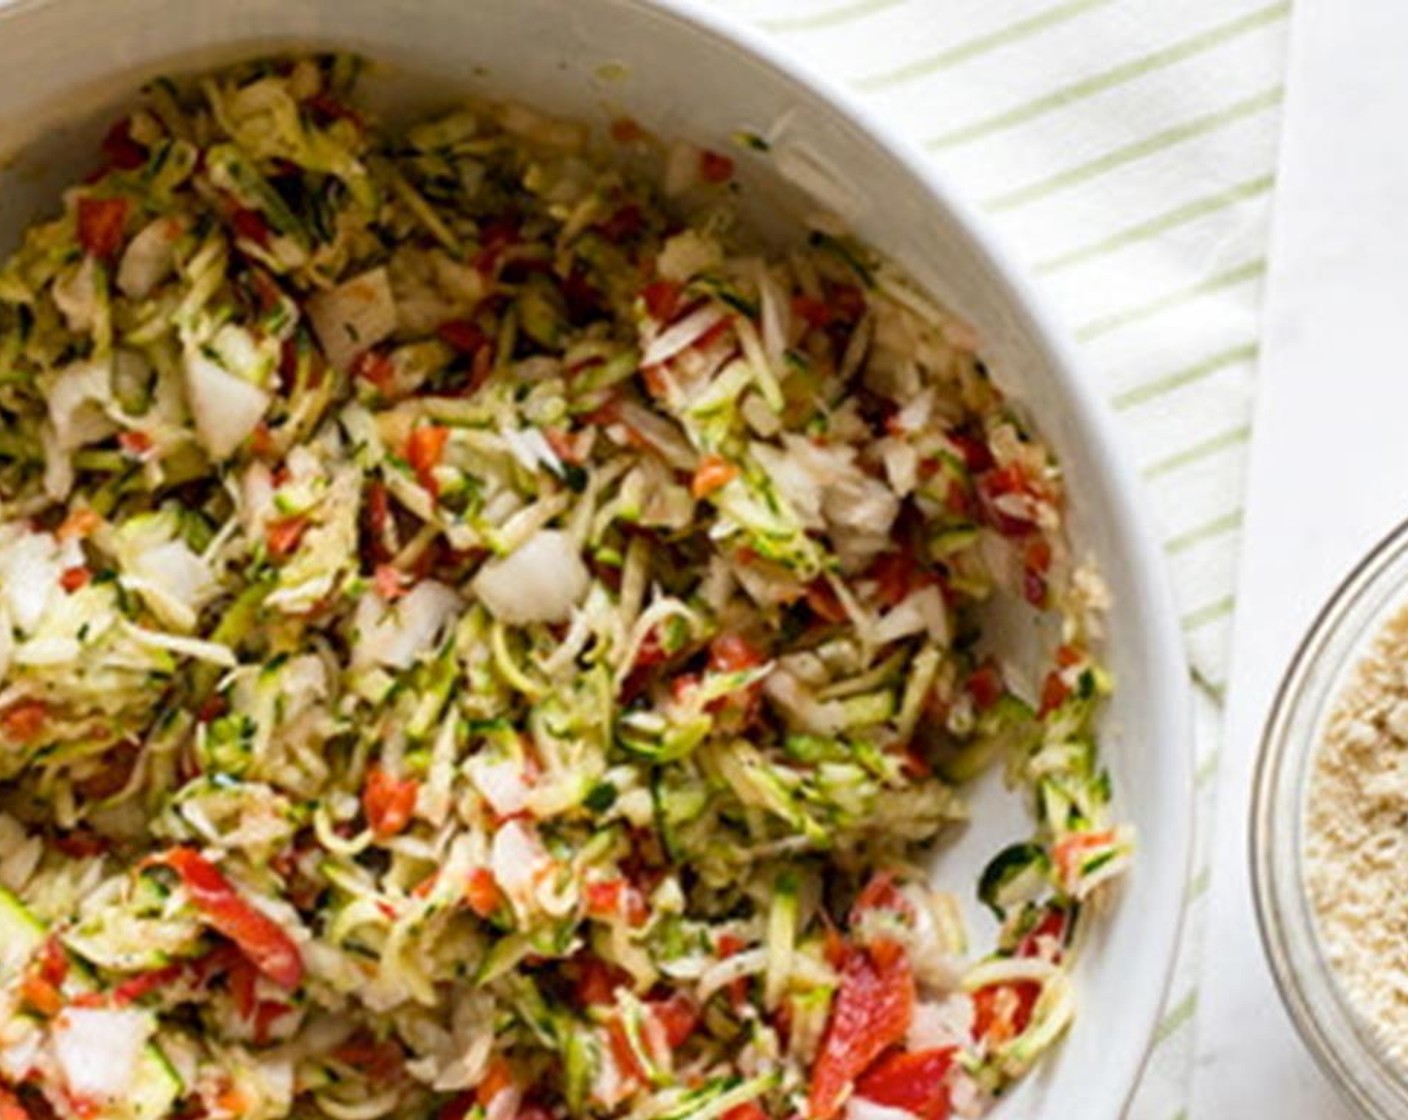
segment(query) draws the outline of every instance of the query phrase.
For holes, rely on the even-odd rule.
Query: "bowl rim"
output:
[[[1194,750],[1192,744],[1191,697],[1185,648],[1163,550],[1156,545],[1143,488],[1106,400],[1095,391],[1093,378],[1080,374],[1085,364],[1055,310],[990,219],[963,195],[922,149],[836,80],[814,69],[777,39],[700,0],[614,0],[617,4],[668,18],[736,48],[811,94],[847,123],[865,133],[952,218],[987,265],[1019,322],[1028,329],[1070,407],[1074,425],[1089,440],[1091,459],[1108,486],[1108,501],[1139,586],[1144,653],[1150,656],[1150,693],[1158,699],[1158,720],[1148,725],[1151,740],[1164,746],[1158,776],[1168,818],[1162,822],[1167,864],[1178,872],[1169,886],[1151,891],[1153,911],[1149,925],[1164,934],[1147,959],[1158,962],[1154,974],[1130,980],[1128,1033],[1141,1040],[1138,1057],[1121,1072],[1106,1071],[1107,1091],[1082,1102],[1096,1116],[1120,1117],[1127,1110],[1149,1061],[1172,984],[1185,923],[1193,863]]]

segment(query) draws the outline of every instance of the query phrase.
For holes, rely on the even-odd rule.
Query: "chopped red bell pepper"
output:
[[[649,1083],[649,1072],[636,1052],[619,1014],[614,1014],[606,1025],[607,1040],[613,1059],[622,1073],[643,1083]]]
[[[1070,695],[1070,689],[1060,671],[1052,671],[1044,680],[1038,714],[1044,716],[1060,707]]]
[[[406,456],[421,486],[433,495],[438,495],[438,483],[433,472],[441,461],[449,434],[449,429],[438,425],[424,425],[413,430],[408,441]]]
[[[805,597],[806,604],[821,621],[834,624],[844,622],[848,617],[844,606],[834,590],[824,577],[819,577],[807,586]]]
[[[855,1095],[883,1106],[902,1110],[921,1120],[944,1120],[949,1115],[950,1101],[946,1077],[953,1063],[954,1049],[945,1047],[913,1052],[894,1052],[882,1058],[856,1081]]]
[[[684,287],[676,281],[665,279],[658,279],[646,285],[641,292],[641,298],[649,315],[662,323],[671,320],[679,309],[680,301]]]
[[[368,1034],[355,1035],[332,1051],[335,1058],[362,1071],[375,1083],[383,1083],[394,1079],[403,1069],[405,1062],[405,1052],[395,1040],[390,1038],[379,1040]]]
[[[86,197],[79,200],[77,210],[77,232],[79,242],[85,252],[99,260],[105,261],[115,256],[121,247],[129,208],[128,200],[121,198],[96,198]]]
[[[184,972],[184,964],[173,964],[138,974],[118,984],[112,991],[111,997],[115,1006],[122,1007],[138,1001],[153,992],[176,982]]]
[[[408,582],[405,574],[391,565],[383,563],[376,566],[374,573],[373,582],[378,594],[387,602],[392,602],[406,594],[408,587]]]
[[[1024,958],[1035,958],[1039,957],[1059,962],[1068,927],[1069,912],[1061,906],[1051,905],[1032,929],[1026,933],[1016,949],[1016,956]]]
[[[258,211],[237,206],[230,212],[230,223],[237,237],[248,241],[264,249],[268,249],[271,242],[271,231],[266,219]]]
[[[584,1008],[609,1006],[615,1003],[617,989],[628,983],[629,977],[620,969],[591,954],[585,954],[578,959],[579,971],[575,991],[577,1003]]]
[[[461,354],[473,355],[490,340],[484,331],[474,322],[467,320],[452,320],[441,323],[436,329],[436,334],[441,340]]]
[[[984,1041],[991,1045],[999,1045],[1021,1035],[1030,1024],[1035,1005],[1041,993],[1041,985],[1035,981],[1024,980],[986,986],[971,993],[974,1010],[972,1033],[975,1041]]]
[[[812,329],[825,329],[836,319],[836,313],[827,303],[822,300],[799,294],[793,296],[790,302],[792,312]]]
[[[609,919],[624,917],[629,925],[636,927],[644,925],[649,916],[649,909],[641,892],[622,877],[608,880],[587,882],[584,888],[584,898],[587,914],[593,917]]]
[[[755,646],[742,636],[731,633],[721,633],[711,641],[709,649],[709,669],[713,672],[726,673],[743,671],[763,664],[767,658]]]
[[[387,395],[394,383],[397,373],[396,363],[386,354],[370,349],[361,353],[353,360],[350,371],[353,377],[365,380],[375,387],[377,391],[383,395]]]
[[[1052,850],[1052,858],[1061,881],[1070,884],[1077,876],[1080,862],[1088,851],[1109,845],[1115,838],[1114,830],[1109,829],[1094,831],[1086,831],[1069,833],[1056,842]]]
[[[65,542],[72,539],[84,539],[89,536],[103,524],[103,519],[97,512],[86,506],[69,511],[55,533],[58,539]]]
[[[647,1006],[663,1030],[667,1044],[673,1049],[682,1046],[693,1033],[699,1022],[699,1011],[693,1000],[684,994],[677,992],[665,998],[647,1001]]]
[[[170,867],[177,873],[193,904],[216,932],[229,939],[251,963],[278,985],[289,990],[297,988],[303,978],[303,964],[298,947],[283,928],[241,896],[218,868],[193,848],[178,847],[149,860],[152,864]]]
[[[990,661],[976,668],[968,679],[967,688],[975,706],[980,712],[989,709],[1001,698],[1005,691],[1005,687],[1000,671]]]
[[[830,1120],[842,1107],[854,1082],[885,1051],[902,1040],[911,1024],[915,999],[915,982],[907,955],[897,944],[881,953],[879,941],[865,948],[849,947],[843,965],[840,985],[812,1072],[807,1114],[810,1120]]]
[[[728,156],[706,149],[700,153],[700,176],[706,183],[715,184],[723,184],[732,178],[734,171],[734,161]]]
[[[91,580],[92,574],[85,565],[76,565],[64,570],[60,577],[60,585],[65,592],[72,593],[86,586]]]
[[[269,555],[277,559],[284,559],[292,555],[297,549],[310,524],[309,518],[305,515],[297,515],[279,519],[269,524],[266,529],[266,542]]]
[[[42,700],[22,700],[9,707],[0,717],[0,727],[6,739],[18,744],[28,744],[34,742],[42,733],[48,718],[48,707]]]
[[[136,429],[119,432],[116,438],[119,445],[123,452],[136,459],[146,459],[155,446],[151,437],[145,432]]]
[[[101,151],[109,166],[115,170],[124,171],[134,170],[141,167],[146,163],[148,156],[147,150],[133,139],[131,132],[131,121],[129,117],[125,117],[111,125],[101,144]]]
[[[503,896],[492,873],[488,868],[480,867],[472,870],[469,874],[465,889],[465,900],[471,911],[481,918],[490,918],[502,903]]]
[[[409,825],[417,800],[419,784],[414,778],[398,779],[378,767],[368,773],[362,799],[365,814],[375,836],[379,839],[386,839],[399,834]]]
[[[496,1055],[490,1062],[483,1076],[474,1089],[475,1099],[478,1105],[487,1111],[494,1100],[500,1093],[512,1087],[515,1081],[512,1068],[504,1057]]]
[[[694,473],[691,485],[691,493],[697,499],[704,498],[725,486],[740,474],[739,467],[716,454],[708,454],[701,459]]]
[[[886,911],[907,919],[913,919],[915,909],[895,884],[895,878],[892,872],[882,871],[872,876],[856,899],[849,920],[853,925],[865,911]]]

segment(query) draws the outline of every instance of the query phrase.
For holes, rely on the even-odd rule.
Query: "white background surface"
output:
[[[1296,0],[1286,130],[1275,207],[1268,295],[1224,759],[1220,784],[1210,922],[1199,1024],[1199,1061],[1192,1120],[1338,1120],[1351,1114],[1333,1095],[1284,1015],[1262,956],[1250,899],[1246,826],[1252,762],[1270,697],[1296,643],[1326,596],[1357,558],[1408,514],[1408,128],[1408,5],[1399,0]]]

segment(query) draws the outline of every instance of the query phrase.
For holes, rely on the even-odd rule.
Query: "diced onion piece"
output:
[[[87,254],[79,266],[56,279],[51,286],[51,295],[69,330],[82,335],[94,331],[100,308],[100,298],[97,285],[95,257]]]
[[[330,365],[345,373],[358,355],[388,338],[396,328],[396,307],[386,268],[376,268],[362,274],[331,290],[310,299],[306,310]]]
[[[270,404],[269,394],[243,378],[229,372],[200,352],[193,350],[188,352],[184,366],[187,398],[199,440],[213,460],[220,461],[229,457],[256,428]]]
[[[464,768],[470,779],[494,812],[501,817],[511,817],[523,811],[527,803],[530,789],[525,779],[522,764],[510,758],[501,758],[492,761],[477,755],[466,762]]]
[[[132,299],[145,299],[172,271],[175,261],[175,244],[183,232],[183,224],[179,218],[167,217],[153,220],[132,239],[124,253],[117,272],[117,285],[124,295]]]
[[[58,451],[68,452],[106,437],[115,430],[115,425],[105,412],[105,406],[112,402],[110,363],[86,360],[69,365],[53,379],[47,395],[48,412]]]
[[[46,533],[32,533],[18,530],[11,538],[0,543],[0,593],[13,623],[23,633],[32,633],[43,616],[51,595],[56,589],[64,565],[55,537]]]
[[[927,630],[931,640],[941,645],[947,645],[949,640],[949,627],[946,606],[939,588],[931,585],[912,592],[895,607],[884,615],[875,626],[872,638],[879,644],[886,644]]]
[[[470,585],[473,592],[496,618],[511,625],[569,621],[572,609],[586,595],[590,582],[590,576],[576,543],[569,535],[559,530],[544,529],[538,531],[513,553],[486,562]]]
[[[548,859],[535,831],[521,820],[515,819],[507,822],[498,830],[493,839],[490,857],[490,869],[498,885],[511,900],[520,906],[531,906],[539,876]]]
[[[421,654],[433,649],[444,628],[459,611],[460,599],[448,586],[432,580],[426,580],[419,583],[395,603],[389,603],[378,594],[369,592],[359,603],[355,621],[357,638],[353,653],[353,664],[362,667],[376,664],[405,669]]]
[[[218,590],[208,567],[182,540],[174,539],[133,551],[128,559],[127,570],[128,583],[142,594],[145,601],[165,624],[177,630],[187,631],[194,627],[199,610]]]
[[[657,365],[672,358],[696,342],[716,326],[727,318],[727,313],[717,305],[708,304],[675,323],[660,333],[648,347],[642,357],[641,364],[646,367]]]
[[[126,1099],[132,1088],[140,1056],[153,1028],[151,1016],[146,1012],[128,1009],[70,1008],[60,1013],[52,1028],[55,1055],[71,1095],[76,1098],[106,1102]]]

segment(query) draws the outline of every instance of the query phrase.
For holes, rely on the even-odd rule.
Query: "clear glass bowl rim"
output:
[[[1321,952],[1303,876],[1301,843],[1307,778],[1323,717],[1345,672],[1363,652],[1389,608],[1408,607],[1408,524],[1405,520],[1379,541],[1337,586],[1302,639],[1278,687],[1263,728],[1254,775],[1249,834],[1252,890],[1261,938],[1279,993],[1298,1031],[1323,1071],[1364,1116],[1377,1120],[1399,1120],[1408,1115],[1408,1069],[1393,1061],[1353,1010]]]

